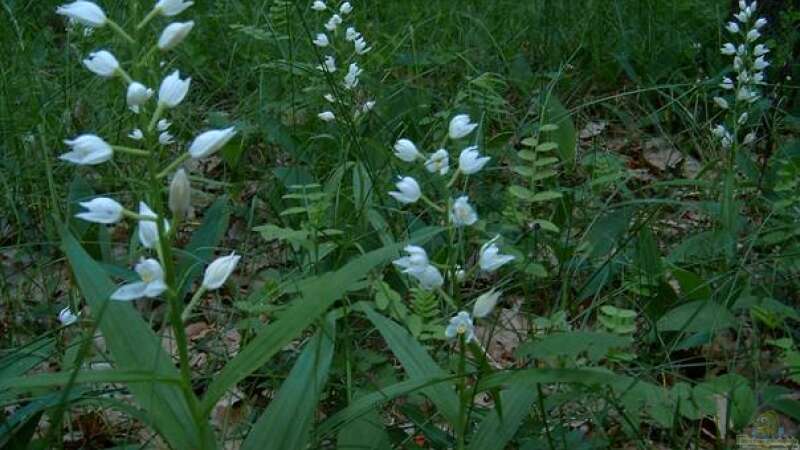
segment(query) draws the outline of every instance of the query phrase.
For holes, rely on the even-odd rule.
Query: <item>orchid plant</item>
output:
[[[90,1],[77,1],[58,7],[57,13],[91,29],[108,27],[128,44],[132,59],[129,70],[124,67],[110,50],[100,50],[90,53],[82,64],[96,76],[124,84],[126,102],[134,121],[140,123],[140,127],[132,129],[128,136],[137,146],[111,144],[98,135],[86,133],[64,141],[70,150],[60,156],[61,160],[75,165],[96,166],[123,155],[145,160],[150,191],[148,198],[140,200],[135,211],[127,208],[115,199],[103,196],[79,203],[84,210],[75,215],[78,219],[102,225],[113,225],[127,219],[136,222],[138,240],[142,247],[141,258],[133,267],[139,279],[119,286],[110,296],[110,300],[124,302],[147,298],[168,300],[171,327],[177,341],[182,387],[186,402],[192,409],[199,429],[207,428],[207,422],[201,419],[197,398],[193,392],[184,322],[190,318],[192,310],[208,291],[221,288],[237,266],[240,256],[233,253],[216,259],[206,267],[204,279],[187,306],[180,294],[182,281],[176,278],[173,243],[178,229],[191,208],[191,186],[185,162],[205,159],[222,149],[237,133],[234,127],[199,132],[184,152],[172,154],[176,139],[168,113],[182,104],[189,94],[191,80],[175,69],[163,78],[156,93],[141,77],[140,68],[152,63],[154,53],[164,54],[175,49],[188,37],[194,26],[193,21],[168,23],[148,50],[143,40],[131,36],[146,36],[140,31],[159,17],[172,18],[183,13],[194,3],[180,0],[160,0],[136,27],[136,33],[130,34],[109,18],[101,7]],[[66,307],[59,315],[59,319],[65,326],[79,321],[79,316]],[[165,187],[165,180],[170,177],[172,181]],[[171,161],[159,167],[165,159]]]

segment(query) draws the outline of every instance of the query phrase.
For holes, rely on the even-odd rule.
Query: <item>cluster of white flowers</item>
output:
[[[724,44],[721,49],[721,54],[733,57],[733,69],[735,73],[735,79],[725,76],[720,85],[726,95],[714,97],[714,101],[720,108],[729,112],[730,124],[719,124],[712,128],[712,134],[719,139],[723,147],[729,149],[737,142],[740,133],[748,124],[750,106],[760,98],[760,89],[765,79],[764,70],[770,65],[766,59],[769,49],[762,43],[757,42],[762,36],[760,31],[767,23],[766,18],[756,18],[757,1],[747,4],[746,0],[739,0],[739,13],[734,14],[734,19],[727,24],[725,29],[733,35],[733,41]],[[747,145],[752,144],[756,138],[755,132],[748,132],[741,143]]]
[[[422,200],[438,211],[447,213],[447,219],[451,225],[457,228],[467,227],[475,224],[479,218],[467,195],[460,195],[450,201],[450,206],[445,210],[423,195],[422,190],[416,179],[410,176],[401,176],[395,185],[397,190],[388,194],[403,205],[412,204]],[[425,290],[433,290],[444,286],[444,277],[438,267],[431,263],[425,250],[417,246],[406,246],[405,251],[408,255],[392,261],[400,270],[418,281],[421,288]],[[422,153],[413,141],[402,137],[394,145],[394,156],[407,163],[422,162],[426,171],[443,176],[450,172],[450,154],[444,147],[429,154]],[[458,165],[447,186],[452,186],[460,174],[467,176],[477,174],[487,165],[491,158],[486,156],[482,156],[477,146],[471,144],[462,150],[458,159]],[[500,238],[499,234],[481,246],[478,259],[478,267],[485,272],[494,272],[504,265],[514,260],[514,256],[501,254],[497,242]],[[472,134],[478,127],[467,114],[459,114],[451,119],[448,129],[448,137],[456,143]],[[449,339],[463,334],[467,342],[474,338],[472,318],[469,313],[462,311],[452,318],[445,334]],[[472,316],[479,318],[487,317],[501,295],[493,290],[482,295],[477,299]],[[460,284],[467,276],[467,272],[459,265],[448,271]]]
[[[344,1],[336,8],[328,5],[322,0],[316,0],[311,4],[311,9],[318,12],[332,11],[332,15],[324,24],[325,32],[319,32],[314,36],[312,43],[319,48],[334,53],[336,52],[336,37],[341,35],[340,30],[345,27],[343,46],[353,46],[352,57],[346,56],[342,58],[352,60],[359,56],[367,54],[372,48],[367,42],[362,34],[353,25],[343,25],[346,17],[354,10],[350,2]],[[345,91],[352,92],[358,87],[363,70],[355,60],[349,64],[348,69],[342,80],[342,86]],[[353,113],[354,119],[374,108],[376,101],[369,99],[362,100],[356,99],[353,105]],[[317,68],[327,74],[337,73],[336,54],[327,54],[322,57],[322,63]],[[333,122],[336,118],[335,113],[328,108],[318,114],[319,119],[326,122]],[[337,103],[337,97],[332,93],[328,93],[323,96],[328,103]],[[344,103],[343,98],[338,98],[340,102]]]
[[[170,222],[156,213],[146,202],[140,200],[137,212],[127,210],[116,200],[106,197],[98,197],[80,204],[85,211],[75,214],[77,218],[94,223],[110,225],[127,218],[138,220],[138,238],[144,249],[153,250],[162,258],[160,236],[169,236]],[[206,158],[218,151],[236,135],[234,128],[201,132],[192,142],[187,151],[176,158],[157,178],[164,178],[177,169],[169,187],[169,207],[175,219],[184,218],[191,206],[191,186],[185,171],[179,167],[185,160]],[[144,129],[134,129],[127,135],[132,140],[169,145],[175,143],[175,137],[169,130],[171,123],[161,115],[181,104],[188,94],[191,78],[182,78],[177,69],[164,78],[159,87],[149,126]],[[109,50],[97,50],[82,61],[88,70],[103,78],[121,78],[126,85],[125,98],[130,111],[136,115],[144,112],[155,92],[140,81],[136,81],[124,70],[115,56]],[[155,157],[150,151],[111,144],[95,134],[83,134],[63,142],[71,149],[59,157],[63,160],[78,165],[97,165],[108,161],[118,152],[146,158]],[[111,299],[122,301],[158,297],[168,289],[165,279],[163,260],[142,257],[134,268],[139,277],[138,281],[122,285],[111,295]],[[138,44],[121,27],[108,18],[101,7],[90,1],[77,1],[57,7],[57,13],[90,28],[108,27],[132,44]],[[202,287],[207,290],[218,289],[232,273],[240,257],[232,254],[217,259],[207,267]],[[172,50],[184,41],[194,26],[194,21],[169,23],[160,34],[154,48],[163,52]],[[157,16],[174,17],[194,4],[181,0],[158,0],[151,11],[137,27],[141,29]],[[73,323],[78,317],[66,308],[58,316],[63,324]],[[157,225],[162,220],[161,232]]]

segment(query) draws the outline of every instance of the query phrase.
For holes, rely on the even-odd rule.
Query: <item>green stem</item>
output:
[[[112,145],[112,149],[117,152],[129,154],[139,156],[149,156],[150,152],[145,150],[122,146]]]
[[[161,179],[169,175],[173,171],[190,158],[191,154],[187,152],[181,155],[177,158],[169,165],[156,176],[157,179]]]
[[[467,424],[467,410],[468,412],[466,397],[467,392],[466,385],[466,344],[464,334],[459,334],[459,354],[458,373],[459,383],[458,387],[459,401],[459,422],[456,426],[457,438],[457,450],[464,450],[465,446],[465,439]]]
[[[422,196],[421,194],[421,199],[428,205],[433,208],[438,212],[440,213],[444,213],[445,211],[442,207],[434,203],[433,201],[423,194]]]
[[[448,189],[452,187],[452,186],[456,181],[458,177],[461,173],[460,169],[456,169],[453,175],[446,186]]]
[[[156,15],[160,13],[160,9],[158,8],[153,8],[145,17],[136,27],[137,31],[141,29],[149,23]]]
[[[110,28],[124,39],[130,44],[134,44],[137,42],[128,34],[115,22],[109,19],[107,22]]]
[[[186,322],[190,317],[192,309],[199,303],[202,298],[202,296],[206,293],[206,289],[202,286],[195,292],[189,303],[184,309],[181,315],[182,322]]]
[[[129,210],[125,209],[123,211],[123,216],[134,220],[141,221],[150,221],[155,222],[157,218],[150,216],[144,216]]]
[[[163,103],[159,102],[148,125],[147,129],[151,134],[154,129],[157,123],[164,111],[165,107]]]

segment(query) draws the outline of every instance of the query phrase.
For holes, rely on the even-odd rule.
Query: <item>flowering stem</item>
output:
[[[186,322],[189,319],[192,309],[197,305],[202,298],[202,296],[206,293],[206,289],[202,286],[195,292],[189,303],[184,309],[181,315],[182,322]]]
[[[130,44],[134,44],[137,42],[128,34],[115,22],[109,19],[107,22],[110,28],[124,39]]]
[[[123,146],[112,145],[112,149],[117,152],[129,154],[139,156],[149,156],[150,152],[145,150],[132,148]]]
[[[163,170],[156,176],[157,179],[161,179],[167,176],[178,167],[190,158],[191,154],[187,152],[183,154],[177,158],[168,166]]]
[[[148,132],[152,132],[154,129],[164,110],[164,106],[163,103],[159,102],[154,112],[150,122],[147,128]]]
[[[448,189],[452,187],[452,186],[457,180],[457,179],[461,172],[460,173],[460,169],[456,169],[453,175],[446,186]]]
[[[136,27],[137,31],[141,29],[149,23],[160,11],[158,8],[153,8]]]
[[[445,211],[442,207],[434,203],[433,201],[423,194],[422,193],[421,198],[427,205],[428,205],[436,210],[437,212],[444,213]]]
[[[463,450],[465,447],[465,441],[467,416],[466,381],[466,344],[464,334],[460,332],[459,337],[459,351],[458,374],[459,382],[458,386],[459,402],[459,421],[456,425],[457,441],[457,450]]]
[[[125,209],[123,209],[123,215],[128,218],[138,221],[150,221],[154,222],[158,219],[157,218],[152,216],[147,216],[141,215],[129,210]]]

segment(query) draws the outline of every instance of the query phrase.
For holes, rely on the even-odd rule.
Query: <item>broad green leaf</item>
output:
[[[399,243],[392,246],[385,247],[360,256],[348,263],[338,271],[332,272],[298,283],[298,296],[276,322],[269,324],[246,346],[225,367],[212,381],[203,400],[201,409],[207,414],[227,390],[262,366],[281,349],[312,323],[323,315],[327,309],[348,292],[350,288],[360,282],[372,270],[395,256],[407,244]],[[432,228],[412,239],[412,243],[422,243],[441,232],[441,228]]]
[[[447,373],[440,367],[436,363],[427,352],[424,347],[398,324],[376,312],[366,303],[358,304],[381,334],[389,347],[400,362],[410,378],[415,379],[429,376],[446,377]],[[444,417],[451,423],[458,423],[458,413],[459,409],[457,395],[450,385],[438,384],[422,391],[437,407]]]
[[[311,429],[320,396],[326,383],[334,351],[335,321],[331,319],[308,343],[276,395],[260,418],[253,426],[242,446],[241,450],[257,450],[266,448],[278,450],[293,450],[305,448],[308,444]]]
[[[179,377],[170,356],[165,352],[156,336],[130,302],[113,302],[108,299],[115,287],[99,265],[85,251],[62,224],[59,228],[63,247],[73,272],[74,278],[91,309],[113,357],[115,366],[121,371],[150,371],[155,379]],[[176,386],[155,381],[151,383],[131,383],[128,388],[142,408],[149,412],[161,435],[175,448],[199,448],[201,441],[214,442],[213,436],[201,435],[194,423],[188,406],[180,389]]]
[[[658,320],[657,324],[660,331],[676,331],[691,332],[714,331],[729,327],[735,325],[735,317],[725,307],[713,301],[705,300],[699,300],[680,305],[668,312]]]
[[[392,400],[398,397],[434,387],[444,382],[449,386],[455,378],[452,376],[424,376],[419,378],[407,380],[382,388],[375,392],[360,397],[346,408],[336,413],[323,422],[317,430],[319,436],[324,437],[332,432],[349,423],[367,414],[381,404]]]
[[[203,223],[200,228],[193,232],[191,240],[185,249],[178,254],[177,271],[177,279],[180,284],[179,293],[179,298],[184,298],[196,278],[203,273],[204,267],[212,258],[217,246],[227,229],[229,220],[229,210],[226,197],[222,197],[213,203],[211,207],[206,210]]]
[[[536,146],[536,151],[539,152],[547,152],[552,151],[558,149],[558,144],[554,142],[545,142]]]
[[[491,411],[483,420],[476,431],[472,440],[469,445],[469,450],[503,450],[516,433],[523,421],[530,414],[531,404],[537,399],[537,392],[535,388],[525,384],[518,384],[501,393],[502,401],[502,417],[495,411]]]
[[[525,201],[529,201],[534,195],[534,193],[528,189],[524,187],[516,185],[511,185],[508,189],[511,194],[520,199]]]
[[[156,382],[179,385],[180,379],[176,376],[163,376],[147,372],[131,370],[99,370],[95,371],[78,372],[73,384],[110,383],[147,383]],[[53,373],[41,373],[30,375],[0,379],[0,390],[11,389],[19,391],[48,387],[56,387],[68,384],[72,374],[68,372],[57,372]]]
[[[362,416],[349,423],[345,424],[339,432],[337,436],[337,450],[381,450],[392,448],[391,442],[377,409],[373,409]]]

